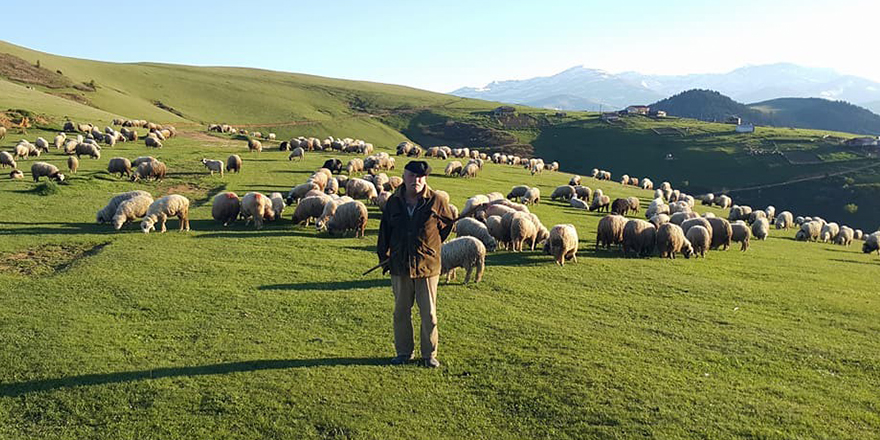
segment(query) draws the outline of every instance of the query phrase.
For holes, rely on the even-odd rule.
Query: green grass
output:
[[[379,211],[372,206],[366,239],[332,238],[290,224],[290,212],[260,232],[239,223],[225,229],[210,219],[211,196],[222,190],[283,192],[303,180],[330,155],[316,152],[302,162],[287,162],[285,153],[269,149],[248,155],[244,142],[185,136],[168,140],[162,150],[149,150],[139,143],[104,149],[101,160],[81,159],[80,170],[52,195],[36,195],[32,181],[0,180],[0,322],[5,346],[0,356],[0,438],[378,438],[828,438],[870,438],[880,431],[880,415],[878,256],[861,254],[859,241],[851,247],[792,241],[794,231],[776,231],[745,253],[712,251],[705,260],[624,259],[617,251],[595,251],[595,229],[601,214],[585,213],[548,200],[553,188],[568,181],[570,174],[548,173],[531,178],[523,169],[489,164],[476,180],[431,176],[428,184],[449,191],[458,207],[474,192],[502,191],[522,182],[540,187],[546,200],[533,209],[548,227],[558,223],[574,223],[581,239],[578,263],[559,267],[539,252],[489,254],[484,282],[477,285],[441,285],[439,298],[440,358],[444,365],[438,370],[392,366],[391,297],[389,281],[377,273],[362,278],[359,273],[373,265]],[[157,196],[176,191],[191,198],[191,233],[178,233],[172,218],[168,233],[143,235],[134,224],[119,233],[93,219],[112,193],[142,188]],[[157,155],[169,165],[169,177],[162,183],[130,183],[102,172],[111,156]],[[234,151],[245,159],[242,174],[210,177],[198,161],[203,157],[223,159]],[[650,193],[588,178],[584,183],[616,197],[636,195],[647,205]],[[62,166],[66,158],[54,150],[40,159]],[[392,145],[395,136],[387,133],[379,145]],[[52,134],[32,129],[27,138]],[[34,264],[20,263],[28,251]]]

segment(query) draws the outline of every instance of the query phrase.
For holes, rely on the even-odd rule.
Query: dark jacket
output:
[[[408,212],[404,195],[406,186],[402,184],[388,200],[381,218],[377,246],[377,252],[380,262],[390,256],[389,268],[392,275],[405,276],[412,278],[426,278],[439,275],[441,268],[441,246],[450,233],[453,225],[452,213],[445,199],[437,196],[428,186],[416,206],[412,216]]]

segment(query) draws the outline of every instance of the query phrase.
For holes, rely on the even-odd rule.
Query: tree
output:
[[[854,214],[858,211],[858,207],[857,205],[853,203],[849,203],[844,206],[844,210],[850,214]]]

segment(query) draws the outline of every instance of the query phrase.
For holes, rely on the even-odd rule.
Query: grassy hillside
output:
[[[146,149],[142,143],[106,148],[101,160],[83,159],[79,173],[45,197],[32,182],[0,179],[0,318],[5,344],[0,361],[0,438],[189,438],[518,438],[869,438],[880,429],[878,368],[880,304],[874,281],[880,269],[878,256],[861,254],[858,242],[850,247],[792,241],[793,231],[776,231],[745,253],[714,251],[701,260],[625,259],[616,251],[595,250],[595,228],[602,214],[586,213],[547,199],[554,186],[568,182],[570,174],[550,173],[531,177],[523,169],[489,164],[476,180],[431,176],[430,185],[447,191],[458,206],[476,192],[503,191],[521,182],[539,187],[546,200],[533,209],[546,225],[574,223],[580,235],[579,261],[560,268],[539,252],[490,254],[483,284],[443,284],[439,294],[440,358],[445,365],[435,372],[414,366],[392,367],[391,298],[389,281],[376,272],[364,278],[359,274],[373,263],[379,212],[372,205],[365,239],[329,237],[290,223],[290,213],[260,232],[239,223],[226,228],[210,220],[211,197],[221,191],[284,191],[305,179],[330,154],[312,153],[302,162],[288,162],[283,151],[248,154],[244,142],[185,132],[160,150]],[[192,199],[192,232],[178,234],[176,220],[169,220],[169,233],[144,235],[132,226],[118,232],[94,223],[95,213],[114,192],[145,188],[157,197],[173,191]],[[170,176],[162,183],[130,183],[102,172],[110,156],[134,157],[155,154],[169,165]],[[242,174],[210,177],[198,161],[202,156],[222,159],[234,152],[245,158]],[[587,178],[585,184],[615,197],[636,196],[647,202],[651,193]],[[61,165],[66,158],[54,150],[40,159]],[[27,137],[48,136],[52,131],[32,130]],[[445,163],[430,159],[436,170]],[[723,216],[727,212],[697,207]]]

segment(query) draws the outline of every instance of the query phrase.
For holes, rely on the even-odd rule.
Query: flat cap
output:
[[[423,176],[427,176],[432,170],[429,164],[425,161],[420,161],[414,160],[407,163],[404,169],[409,171],[414,174],[420,177]]]

